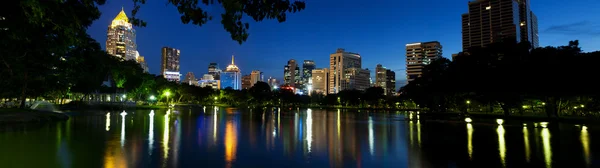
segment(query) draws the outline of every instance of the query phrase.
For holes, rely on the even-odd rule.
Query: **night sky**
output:
[[[348,51],[360,53],[363,61],[362,66],[373,71],[378,63],[395,71],[399,85],[405,84],[405,57],[404,50],[407,43],[430,41],[440,41],[443,46],[443,56],[448,58],[461,50],[461,14],[467,13],[467,0],[306,0],[306,9],[298,13],[289,14],[286,22],[278,23],[274,20],[259,22],[250,21],[250,35],[247,41],[241,45],[231,39],[220,23],[221,10],[218,6],[207,8],[214,19],[202,27],[182,24],[176,7],[166,4],[167,0],[152,0],[143,5],[137,16],[148,22],[147,27],[136,27],[138,50],[146,59],[151,73],[159,75],[160,63],[160,51],[163,46],[170,46],[181,50],[181,73],[193,72],[199,78],[206,73],[209,62],[217,62],[222,70],[230,63],[231,55],[235,55],[235,62],[245,75],[255,69],[263,71],[266,78],[273,76],[280,80],[283,76],[283,68],[289,59],[295,59],[300,62],[306,59],[314,60],[318,68],[329,67],[329,55],[339,48],[344,48]],[[566,45],[569,40],[580,39],[580,45],[584,51],[600,51],[600,0],[532,0],[531,8],[538,18],[540,46],[549,46]],[[105,47],[107,27],[123,6],[127,14],[131,17],[132,0],[108,0],[105,5],[100,6],[102,15],[88,30],[90,35]]]

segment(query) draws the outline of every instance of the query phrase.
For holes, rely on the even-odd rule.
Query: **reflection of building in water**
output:
[[[421,152],[420,143],[421,136],[420,131],[420,126],[421,126],[419,121],[415,122],[411,120],[410,122],[409,120],[409,136],[410,144],[408,148],[409,157],[408,162],[409,162],[409,166],[407,167],[424,167],[422,160]]]
[[[542,140],[543,149],[546,166],[547,168],[552,167],[552,151],[550,141],[550,137],[551,135],[548,128],[542,128],[541,134]]]
[[[169,150],[169,145],[168,147],[169,141],[170,127],[169,122],[170,124],[170,111],[167,111],[167,115],[166,113],[164,117],[163,134],[162,144],[163,152],[163,164],[166,164],[168,160]],[[163,167],[166,167],[166,165],[163,165]]]
[[[580,138],[583,148],[585,160],[586,162],[586,166],[588,166],[589,167],[591,163],[590,152],[589,137],[587,129],[587,126],[582,126],[582,128]]]
[[[505,161],[506,153],[505,135],[505,131],[502,125],[499,125],[497,129],[498,138],[499,150],[500,159],[503,166],[504,167],[506,167],[506,159]]]
[[[341,144],[344,142],[341,140],[340,127],[340,113],[339,108],[337,113],[328,113],[326,114],[329,122],[327,122],[327,129],[328,143],[329,151],[328,149],[329,157],[330,167],[343,167],[343,154],[341,150]],[[333,120],[329,120],[329,118],[333,118]]]
[[[293,115],[293,117],[288,117],[280,118],[281,124],[281,137],[283,141],[283,147],[284,153],[285,153],[291,156],[295,152],[296,148],[297,140],[296,136],[298,132],[297,128],[298,120],[297,113],[289,114],[285,114],[284,112],[284,115]]]
[[[225,160],[227,164],[227,167],[232,167],[232,163],[234,162],[236,158],[237,146],[237,130],[236,125],[233,121],[229,120],[231,121],[227,121],[225,128]]]
[[[120,145],[120,141],[117,140],[118,137],[116,135],[114,136],[110,136],[107,142],[107,143],[104,156],[104,167],[107,168],[118,168],[127,167],[127,158],[125,157],[125,153],[124,149]]]

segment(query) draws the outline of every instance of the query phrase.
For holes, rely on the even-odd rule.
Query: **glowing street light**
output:
[[[122,97],[123,98],[125,99],[127,97],[126,94],[123,94]]]
[[[470,117],[466,117],[468,118],[465,118],[465,122],[470,123],[472,122],[472,119]]]
[[[504,119],[497,119],[496,121],[498,125],[502,125],[504,121],[502,120]]]
[[[541,104],[545,106],[547,104],[545,102],[541,102],[543,103]]]
[[[585,108],[584,107],[583,103],[582,105],[580,105],[581,108]]]
[[[148,98],[151,100],[156,100],[156,97],[153,95],[152,95]]]
[[[471,103],[469,99],[468,101],[467,99],[466,104],[470,104]]]
[[[218,101],[218,97],[214,97],[215,102],[217,99]]]
[[[164,91],[166,92],[164,93],[167,98],[167,107],[169,107],[169,97],[171,93],[169,92],[171,91],[166,90],[168,91]]]

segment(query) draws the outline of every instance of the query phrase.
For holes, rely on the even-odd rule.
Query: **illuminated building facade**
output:
[[[253,70],[250,75],[250,81],[251,87],[259,81],[263,81],[263,79],[262,72],[257,70]]]
[[[315,69],[315,62],[312,60],[305,60],[303,61],[302,72],[302,83],[306,85],[307,83],[308,85],[312,84],[312,70]]]
[[[343,72],[345,72],[345,76],[343,81],[341,82],[341,86],[342,90],[358,90],[363,91],[370,87],[370,72],[368,69],[354,68],[348,68]]]
[[[406,66],[407,81],[410,82],[422,75],[422,71],[425,66],[428,65],[435,60],[442,57],[442,45],[436,41],[430,42],[416,43],[406,44]]]
[[[462,14],[462,29],[463,51],[468,51],[469,48],[474,47],[484,47],[489,44],[501,41],[507,39],[512,40],[516,40],[516,42],[527,41],[531,43],[533,47],[539,47],[538,27],[537,18],[530,8],[530,0],[476,0],[468,3],[468,13]]]
[[[251,75],[245,75],[243,76],[242,77],[242,89],[250,89],[252,86],[251,79]]]
[[[162,48],[161,71],[161,75],[165,78],[170,81],[180,82],[180,76],[181,78],[180,69],[180,63],[179,65],[180,59],[180,50],[173,48],[168,47],[164,47]]]
[[[210,63],[208,67],[208,74],[211,74],[214,78],[216,80],[220,80],[220,76],[221,70],[220,71],[219,67],[217,63]]]
[[[199,86],[202,87],[209,87],[215,89],[219,89],[220,87],[220,80],[216,80],[213,76],[214,75],[209,74],[205,74],[198,82]]]
[[[122,59],[127,60],[132,60],[136,61],[137,44],[136,43],[136,33],[128,19],[123,9],[122,9],[118,15],[114,18],[111,24],[108,28],[107,35],[106,46],[106,50],[109,54]]]
[[[359,53],[346,52],[343,48],[338,48],[335,53],[330,54],[330,58],[329,81],[328,88],[329,86],[328,93],[334,94],[347,88],[344,87],[350,85],[342,83],[346,81],[346,69],[351,68],[356,68],[361,69],[361,57]],[[369,80],[367,77],[367,85],[369,85]]]
[[[311,73],[312,75],[312,80],[311,78],[312,84],[312,92],[314,92],[322,94],[327,94],[328,86],[329,70],[326,68],[322,68],[324,69],[313,69]]]
[[[221,88],[224,89],[228,87],[229,87],[235,90],[240,90],[242,89],[241,82],[242,82],[240,69],[234,64],[234,56],[232,56],[232,64],[228,65],[225,71],[221,73]]]
[[[286,66],[284,66],[284,85],[288,85],[292,87],[296,87],[295,86],[300,84],[301,79],[300,76],[300,72],[298,64],[297,65],[296,60],[292,59],[288,61]]]
[[[387,69],[380,64],[378,64],[376,68],[376,78],[375,87],[380,87],[384,89],[384,94],[387,95],[394,95],[396,82],[395,81],[395,72],[390,70],[391,69]]]
[[[194,85],[198,85],[197,81],[196,80],[195,76],[193,72],[188,72],[186,75],[186,76],[183,82],[185,84]]]

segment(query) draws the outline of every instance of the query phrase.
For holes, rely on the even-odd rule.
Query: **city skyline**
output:
[[[354,1],[345,3],[339,8],[348,7],[365,6],[370,8],[360,12],[349,13],[339,9],[332,11],[327,7],[338,2],[308,2],[306,11],[289,15],[287,21],[280,24],[268,21],[252,24],[248,41],[241,45],[230,39],[228,33],[224,31],[217,18],[202,27],[181,24],[175,8],[158,2],[149,2],[143,6],[137,16],[149,22],[147,27],[136,28],[138,49],[144,56],[152,74],[159,74],[160,57],[159,48],[167,45],[182,50],[181,72],[207,73],[204,65],[214,62],[224,65],[228,64],[230,55],[236,54],[239,68],[260,70],[266,75],[282,80],[281,65],[290,59],[301,60],[309,59],[314,60],[318,68],[326,68],[328,56],[334,48],[343,48],[360,53],[364,58],[363,68],[373,69],[380,63],[395,71],[398,85],[405,84],[406,77],[404,73],[405,66],[404,45],[416,41],[440,41],[445,47],[444,57],[449,58],[453,54],[462,50],[461,31],[461,15],[468,12],[468,0],[459,1],[413,2],[407,3],[394,1],[365,3]],[[531,9],[537,16],[539,24],[540,47],[561,45],[568,40],[580,40],[584,51],[600,50],[600,40],[597,36],[599,31],[591,27],[597,23],[592,21],[599,14],[589,14],[585,11],[599,5],[600,2],[589,0],[565,3],[551,3],[547,1],[531,0]],[[106,27],[123,7],[129,15],[133,4],[129,1],[118,2],[110,1],[99,8],[103,14],[99,20],[95,21],[88,31],[93,38],[100,42],[106,41]],[[420,14],[425,19],[437,20],[425,26],[408,26],[404,23],[415,19],[409,16]],[[417,12],[420,8],[412,9],[420,3],[442,7],[439,11],[427,13]],[[351,24],[360,26],[349,28],[349,19],[340,19],[345,15],[354,20]],[[269,61],[256,61],[258,58],[267,58]],[[354,14],[355,13],[369,13],[365,16]],[[327,27],[319,26],[326,23]],[[395,8],[401,8],[398,13]],[[281,46],[273,47],[276,43]],[[425,31],[429,33],[417,33]]]

